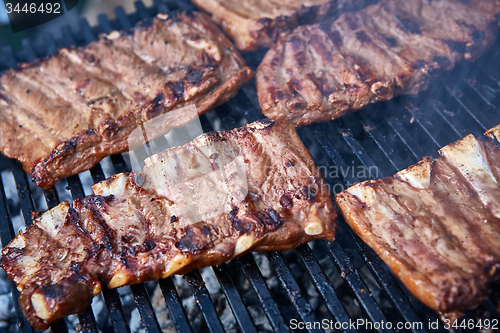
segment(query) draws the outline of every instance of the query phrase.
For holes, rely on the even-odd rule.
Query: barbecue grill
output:
[[[428,324],[437,322],[438,315],[411,296],[374,252],[356,236],[340,217],[336,242],[315,241],[284,253],[248,254],[227,264],[204,270],[213,270],[224,296],[224,300],[231,309],[237,332],[255,332],[269,328],[276,332],[289,332],[300,322],[328,322],[333,331],[430,332]],[[401,97],[389,102],[375,104],[337,120],[299,128],[299,134],[313,157],[333,193],[339,192],[357,181],[388,176],[415,163],[423,156],[436,155],[439,148],[470,133],[478,135],[500,122],[500,65],[497,60],[500,56],[499,43],[475,63],[465,63],[434,81],[428,90],[415,97]],[[21,227],[32,223],[32,212],[54,207],[61,200],[83,198],[92,182],[99,182],[114,173],[130,171],[123,154],[108,157],[88,172],[62,180],[51,190],[36,188],[17,161],[0,156],[0,234],[3,247],[11,240]],[[90,27],[83,18],[79,23],[80,31],[63,30],[61,39],[47,38],[36,43],[25,40],[21,51],[15,52],[6,47],[0,55],[0,71],[54,52],[58,48],[73,45],[85,45],[96,39],[99,34],[132,27],[140,20],[147,20],[160,12],[167,13],[174,9],[195,10],[195,5],[181,0],[163,2],[158,0],[152,8],[146,8],[142,2],[136,2],[136,12],[127,16],[121,7],[116,9],[116,19],[109,21],[105,15],[98,16],[99,27]],[[254,83],[250,83],[243,88],[235,98],[200,119],[204,131],[231,129],[262,118]],[[104,326],[98,327],[92,308],[79,315],[77,329],[83,332],[131,332],[118,291],[104,288],[103,293],[108,319]],[[203,319],[202,331],[219,332],[235,329],[225,326],[202,276],[201,269],[185,275]],[[173,323],[178,332],[191,332],[193,319],[186,312],[174,278],[157,280]],[[161,331],[155,308],[150,301],[151,289],[149,284],[138,284],[130,287],[144,330],[149,333]],[[466,313],[466,319],[498,318],[499,294],[495,293],[476,310]],[[34,332],[20,310],[15,285],[10,283],[19,332]],[[263,56],[263,51],[243,54],[248,64],[255,69]],[[66,319],[50,326],[53,332],[67,332],[74,329]],[[272,267],[271,278],[279,281],[269,288],[269,275],[261,273],[264,261]],[[372,329],[367,326],[357,329],[344,323],[367,320],[374,324]],[[297,331],[321,332],[323,327],[318,326]],[[267,324],[262,326],[256,324],[258,314]],[[248,311],[251,302],[257,304],[258,311]],[[440,322],[439,328],[433,332],[446,332]],[[0,328],[7,333],[10,328]]]

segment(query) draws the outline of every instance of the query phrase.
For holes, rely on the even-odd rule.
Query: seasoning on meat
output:
[[[101,283],[113,288],[189,272],[193,269],[226,262],[249,251],[286,250],[317,238],[334,240],[336,214],[327,186],[291,123],[260,121],[229,131],[204,134],[182,147],[168,149],[148,159],[142,171],[119,174],[93,186],[95,194],[69,204],[65,201],[39,217],[24,232],[17,235],[2,251],[2,267],[16,284],[20,293],[20,305],[26,317],[35,328],[44,329],[52,322],[66,315],[84,310],[101,290]]]
[[[328,18],[336,17],[343,12],[361,8],[375,0],[341,0],[337,1],[327,0],[309,0],[305,1],[291,0],[265,0],[246,0],[242,1],[228,0],[193,0],[200,8],[210,13],[214,19],[233,40],[238,49],[244,51],[251,51],[265,47],[271,47],[280,35],[289,33],[296,27],[300,25],[309,24]]]
[[[142,123],[168,111],[189,105],[196,105],[199,115],[231,98],[243,84],[254,75],[229,41],[207,15],[199,12],[189,13],[176,12],[168,16],[160,13],[148,26],[141,26],[125,32],[114,32],[85,47],[62,49],[57,54],[22,65],[18,68],[6,71],[0,79],[0,150],[8,157],[18,159],[39,186],[49,189],[57,180],[91,168],[106,156],[127,150],[127,139],[129,134]]]
[[[370,103],[392,99],[394,95],[415,94],[426,89],[432,74],[438,70],[451,70],[457,62],[463,59],[473,60],[492,44],[497,30],[493,23],[500,10],[500,2],[492,0],[432,0],[415,0],[409,1],[384,0],[357,12],[343,14],[337,19],[311,25],[298,27],[293,33],[279,40],[277,44],[268,51],[257,71],[257,88],[260,104],[265,115],[271,119],[286,118],[298,125],[305,125],[315,122],[335,119],[350,111],[358,110]]]
[[[336,202],[346,221],[364,241],[373,248],[412,293],[429,307],[446,315],[458,316],[466,309],[474,308],[488,297],[490,287],[500,276],[500,143],[493,137],[476,138],[471,134],[462,139],[442,148],[437,159],[427,158],[391,177],[359,183],[336,195]],[[490,133],[500,131],[498,126]]]

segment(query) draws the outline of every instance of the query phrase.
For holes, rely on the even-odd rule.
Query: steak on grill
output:
[[[2,267],[16,284],[20,292],[20,305],[26,317],[35,328],[44,329],[52,322],[66,315],[82,311],[90,304],[92,297],[101,291],[101,283],[113,288],[189,272],[193,269],[226,262],[249,251],[286,250],[317,238],[333,240],[336,227],[336,215],[329,191],[311,157],[296,133],[292,123],[258,121],[247,126],[224,132],[204,134],[182,147],[168,149],[148,159],[142,171],[119,174],[94,185],[93,189],[95,194],[69,204],[64,202],[40,216],[25,232],[17,235],[2,251]]]
[[[491,133],[489,138],[470,135],[441,149],[439,157],[435,159],[427,158],[391,177],[359,183],[336,195],[336,203],[347,222],[364,241],[373,248],[412,293],[429,307],[444,314],[458,315],[465,309],[476,307],[482,300],[487,299],[492,282],[499,282],[500,271],[500,144]],[[491,132],[499,134],[500,126]]]
[[[129,134],[142,123],[168,111],[189,105],[195,105],[199,115],[233,97],[241,86],[254,75],[229,41],[207,15],[199,12],[189,13],[175,12],[169,17],[165,14],[159,14],[149,26],[141,26],[126,32],[114,32],[83,48],[62,49],[57,54],[22,65],[18,68],[6,71],[0,79],[0,148],[4,155],[17,159],[22,163],[26,172],[30,173],[38,186],[49,188],[59,179],[90,169],[105,156],[125,151],[128,147],[127,140]]]
[[[343,12],[361,8],[369,2],[374,2],[374,0],[340,0],[336,1],[328,0],[309,0],[305,1],[291,0],[272,0],[268,1],[256,0],[245,0],[241,1],[229,0],[193,0],[200,8],[210,13],[214,19],[233,40],[238,49],[244,51],[251,51],[265,47],[271,47],[280,35],[290,33],[296,26],[313,23],[326,18],[336,17]]]
[[[342,14],[338,19],[296,28],[290,35],[280,39],[267,53],[257,71],[257,88],[260,104],[265,115],[271,119],[286,118],[298,125],[305,125],[314,122],[336,119],[349,111],[357,110],[370,103],[391,99],[394,95],[415,94],[427,88],[431,75],[438,70],[451,70],[457,62],[463,59],[473,60],[493,42],[496,30],[492,27],[500,8],[500,2],[496,0],[472,0],[468,1],[454,0],[416,0],[408,1],[384,0],[357,12]]]

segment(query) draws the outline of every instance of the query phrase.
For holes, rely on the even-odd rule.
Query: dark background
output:
[[[121,5],[127,13],[134,11],[133,4],[135,0],[79,0],[77,5],[65,14],[51,21],[30,29],[13,33],[9,22],[4,3],[10,0],[0,0],[0,50],[7,46],[11,46],[14,51],[19,51],[22,47],[22,43],[23,39],[27,39],[31,41],[36,41],[45,35],[50,34],[57,38],[61,33],[61,29],[69,28],[77,31],[78,22],[80,17],[85,17],[91,26],[97,25],[96,14],[105,13],[110,18],[114,18],[114,9]],[[152,0],[143,0],[143,3],[148,7],[152,5]]]

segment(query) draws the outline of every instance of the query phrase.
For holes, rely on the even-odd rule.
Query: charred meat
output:
[[[93,186],[95,194],[69,204],[65,201],[39,217],[24,232],[17,235],[2,251],[2,267],[16,284],[20,293],[20,303],[25,316],[35,328],[43,329],[58,318],[84,310],[90,304],[92,297],[100,292],[103,284],[113,288],[189,272],[193,269],[226,262],[249,251],[286,250],[317,238],[333,240],[336,227],[336,215],[329,192],[319,172],[291,123],[260,121],[230,131],[205,134],[180,148],[171,148],[149,158],[144,170],[116,175]]]
[[[374,249],[413,294],[429,307],[444,314],[456,317],[464,310],[475,307],[488,297],[490,288],[500,277],[500,145],[493,133],[499,134],[500,126],[486,134],[490,137],[477,138],[470,135],[441,149],[439,157],[435,159],[427,158],[391,177],[359,183],[336,195],[336,202],[346,221],[367,244]]]
[[[114,32],[85,47],[62,49],[57,54],[22,65],[18,68],[6,71],[0,78],[0,148],[4,155],[19,160],[38,185],[47,189],[55,184],[57,180],[91,168],[105,156],[127,150],[127,136],[140,124],[159,115],[184,106],[195,105],[199,115],[233,97],[241,85],[251,78],[253,74],[228,40],[207,15],[199,12],[189,13],[176,12],[169,17],[165,14],[159,14],[149,26],[144,25],[125,32]]]
[[[343,12],[361,8],[370,2],[376,2],[372,0],[356,0],[352,1],[346,0],[335,1],[327,0],[309,0],[305,1],[291,0],[284,1],[273,0],[269,1],[255,0],[245,0],[241,1],[229,0],[193,0],[200,8],[212,14],[213,19],[220,24],[223,29],[235,42],[237,48],[242,51],[251,51],[265,47],[271,47],[280,35],[289,33],[296,27],[300,25],[309,24],[328,18],[336,17]]]
[[[370,103],[392,99],[394,95],[415,94],[427,88],[432,74],[438,70],[451,70],[457,62],[463,59],[473,60],[494,41],[496,16],[500,11],[500,2],[492,0],[472,0],[468,1],[454,0],[422,0],[408,1],[384,0],[360,11],[342,14],[338,19],[299,27],[269,50],[257,71],[257,89],[260,103],[265,115],[271,119],[286,118],[298,125],[305,125],[315,122],[335,119],[350,111],[357,110]]]

